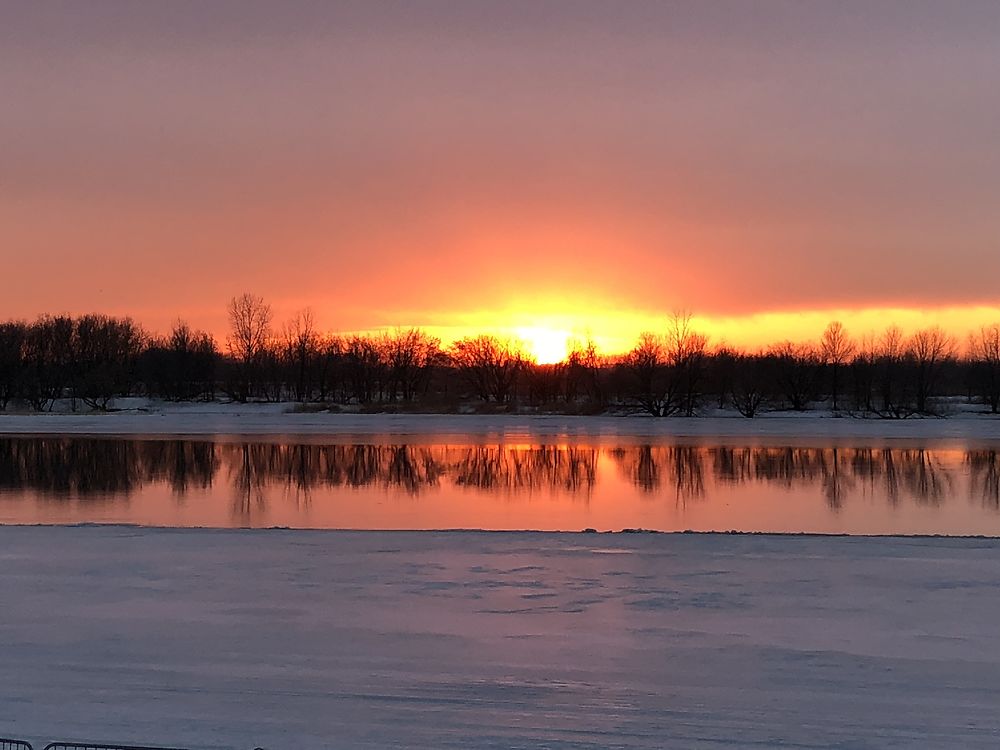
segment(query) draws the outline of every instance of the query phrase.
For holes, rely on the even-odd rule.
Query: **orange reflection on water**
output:
[[[349,528],[358,529],[466,529],[615,530],[625,528],[888,534],[915,533],[1000,535],[1000,453],[996,449],[694,445],[591,446],[574,444],[460,445],[341,445],[77,438],[0,438],[0,521],[7,523],[62,523],[101,522],[164,526]]]

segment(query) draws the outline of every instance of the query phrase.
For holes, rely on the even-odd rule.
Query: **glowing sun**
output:
[[[538,327],[522,327],[516,329],[516,335],[523,343],[525,351],[539,364],[554,364],[564,361],[568,354],[568,346],[570,335],[567,331]]]

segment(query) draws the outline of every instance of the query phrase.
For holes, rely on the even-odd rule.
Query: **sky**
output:
[[[939,323],[957,334],[1000,319],[1000,96],[1000,3],[978,2],[572,2],[254,2],[0,2],[0,318],[97,311],[131,315],[152,330],[166,331],[177,317],[224,337],[227,300],[247,290],[271,302],[278,322],[307,305],[325,329],[347,331],[418,324],[447,339],[481,329],[535,338],[591,337],[608,351],[625,349],[640,331],[662,329],[671,310],[688,310],[712,339],[750,346],[779,339],[813,337],[834,317],[858,335],[895,321],[907,328]]]

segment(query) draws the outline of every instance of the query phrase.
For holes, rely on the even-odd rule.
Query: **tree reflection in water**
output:
[[[541,446],[537,447],[513,448],[498,446],[475,446],[451,449],[442,457],[443,473],[453,476],[456,485],[478,489],[509,492],[553,490],[571,493],[589,493],[596,482],[597,450],[592,448]]]
[[[966,464],[970,472],[970,490],[973,496],[979,498],[985,507],[996,510],[1000,510],[1000,452],[994,449],[988,450],[974,450],[966,453]]]
[[[696,446],[657,446],[644,445],[614,448],[609,452],[617,463],[621,474],[632,481],[644,493],[657,493],[671,488],[677,501],[682,502],[703,497],[705,493],[705,460],[704,449]]]
[[[671,491],[679,501],[705,497],[705,478],[707,471],[721,485],[767,484],[784,489],[819,487],[831,510],[838,510],[849,497],[863,487],[866,495],[882,494],[893,504],[898,503],[901,493],[922,504],[939,504],[955,489],[955,469],[949,469],[943,456],[932,450],[779,447],[761,446],[647,446],[612,449],[611,454],[618,464],[620,472],[641,490],[648,493]]]
[[[0,438],[0,493],[15,498],[29,492],[45,499],[123,501],[147,484],[166,483],[180,503],[190,492],[210,490],[222,476],[233,494],[233,517],[247,523],[278,493],[305,507],[314,489],[371,488],[417,496],[444,484],[494,494],[544,492],[589,496],[597,485],[602,456],[616,466],[618,474],[643,494],[668,496],[682,504],[709,495],[711,482],[720,487],[762,484],[781,489],[818,489],[831,510],[838,510],[853,497],[881,497],[894,506],[904,500],[938,506],[954,494],[963,471],[969,475],[969,491],[976,502],[1000,511],[1000,454],[996,449],[954,452],[915,448],[878,448],[667,445],[637,445],[603,448],[574,445],[534,445],[530,446],[352,445],[284,444],[266,442],[229,442],[52,437]]]

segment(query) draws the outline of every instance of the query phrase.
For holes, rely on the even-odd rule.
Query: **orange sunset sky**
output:
[[[895,322],[907,329],[937,323],[959,335],[1000,319],[1000,51],[1000,4],[993,2],[413,2],[93,2],[8,3],[0,11],[0,250],[3,278],[0,318],[96,311],[133,316],[149,329],[165,331],[178,316],[223,337],[227,299],[249,289],[271,302],[278,322],[308,305],[324,329],[346,331],[419,324],[446,340],[480,330],[511,333],[529,341],[591,336],[606,352],[625,350],[641,330],[663,328],[670,310],[688,309],[713,340],[751,346],[786,338],[816,337],[833,317],[859,335]]]

